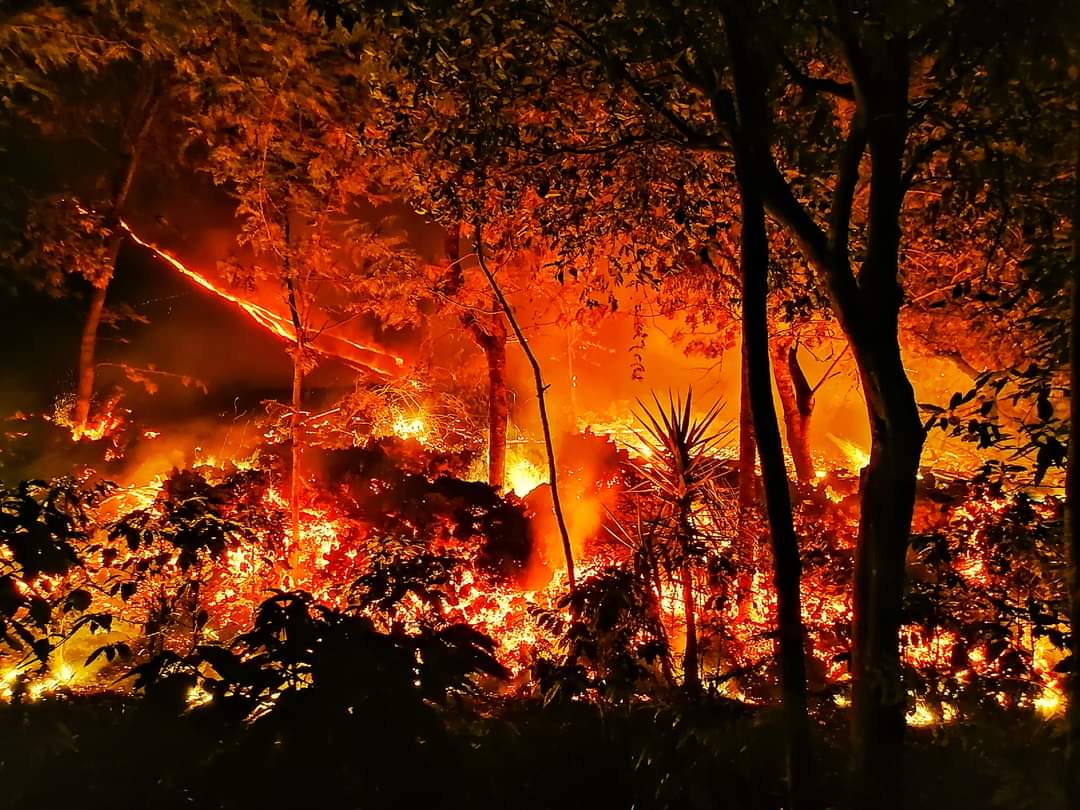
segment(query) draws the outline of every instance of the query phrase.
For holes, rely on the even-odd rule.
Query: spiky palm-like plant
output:
[[[664,554],[673,573],[677,573],[681,585],[686,635],[683,663],[685,689],[695,692],[700,685],[696,612],[693,585],[693,563],[703,552],[701,531],[695,515],[702,508],[720,473],[722,461],[719,455],[720,446],[732,429],[730,423],[717,423],[724,404],[720,401],[715,402],[702,417],[692,416],[693,391],[689,387],[685,397],[669,395],[666,405],[653,393],[652,408],[639,400],[635,416],[643,428],[635,433],[648,451],[648,460],[635,464],[644,481],[644,486],[664,505],[661,535],[666,538],[665,548],[652,550]]]

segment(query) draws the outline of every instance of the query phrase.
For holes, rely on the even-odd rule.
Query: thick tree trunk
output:
[[[809,430],[814,404],[813,393],[798,360],[796,342],[790,339],[774,339],[770,345],[774,378],[781,403],[788,447],[798,482],[808,484],[813,482],[815,472],[809,444]]]
[[[804,627],[802,623],[800,586],[801,568],[797,537],[794,530],[788,478],[772,390],[769,362],[769,342],[767,308],[768,280],[768,243],[760,185],[753,167],[756,160],[752,152],[736,158],[742,218],[741,253],[743,292],[742,330],[747,359],[749,392],[774,558],[774,580],[777,593],[778,653],[787,743],[787,772],[792,806],[806,806],[810,792],[811,762],[807,707]]]
[[[858,311],[845,313],[842,322],[858,366],[871,427],[870,459],[861,476],[861,514],[855,566],[852,662],[853,687],[852,734],[855,799],[859,808],[900,808],[902,801],[906,695],[901,677],[899,640],[906,575],[906,560],[921,450],[925,439],[914,392],[903,365],[899,343],[898,318],[902,295],[899,284],[900,214],[903,201],[902,163],[906,138],[907,72],[906,43],[895,39],[883,45],[881,61],[865,79],[871,178],[867,254],[857,282]]]
[[[1074,181],[1074,208],[1072,222],[1070,361],[1070,415],[1065,500],[1065,536],[1068,558],[1072,667],[1067,684],[1068,706],[1067,710],[1068,738],[1066,761],[1066,791],[1071,807],[1080,807],[1080,521],[1076,512],[1080,504],[1080,433],[1076,430],[1080,418],[1080,153],[1078,153]]]
[[[506,364],[506,349],[507,333],[505,324],[500,314],[480,316],[470,312],[460,319],[484,354],[488,368],[488,482],[493,488],[501,490],[505,485],[505,475],[507,446],[506,441],[509,409],[508,400],[508,386]],[[493,301],[494,307],[498,308],[498,301]]]
[[[505,485],[505,479],[507,444],[506,444],[509,409],[506,361],[506,329],[500,316],[494,316],[483,347],[487,361],[489,382],[488,393],[488,482],[495,489],[502,490]]]
[[[875,363],[878,380],[888,377],[893,394],[873,398],[871,454],[861,478],[861,516],[856,554],[851,668],[853,679],[852,735],[853,773],[858,808],[898,807],[902,784],[903,741],[905,729],[906,695],[901,678],[899,632],[901,627],[907,547],[915,497],[917,471],[923,438],[912,390],[903,372],[898,351],[891,372]]]
[[[461,322],[484,353],[488,368],[488,482],[494,489],[504,489],[507,448],[506,441],[509,413],[508,382],[506,368],[506,348],[507,334],[506,325],[499,313],[500,308],[498,299],[493,292],[491,308],[496,314],[484,316],[470,310],[461,316]],[[442,283],[447,294],[452,294],[464,285],[464,271],[461,260],[461,229],[460,224],[448,230],[444,244],[448,262],[447,274]]]
[[[123,240],[120,222],[135,179],[142,151],[161,97],[161,87],[152,68],[147,75],[149,84],[146,98],[131,115],[139,119],[113,193],[110,215],[110,226],[114,231],[108,253],[109,263],[99,281],[95,284],[80,341],[77,391],[73,422],[73,435],[76,440],[81,439],[89,420],[95,384],[97,338],[109,286],[114,275]]]
[[[115,260],[104,278],[93,288],[90,305],[81,333],[76,401],[72,425],[75,440],[80,440],[88,425],[94,390],[96,366],[96,342],[109,286],[115,267]],[[114,252],[118,253],[119,239]]]

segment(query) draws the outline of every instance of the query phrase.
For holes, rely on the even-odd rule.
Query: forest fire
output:
[[[0,13],[0,221],[5,377],[0,399],[0,794],[11,807],[205,807],[211,809],[346,807],[811,810],[1080,806],[1080,529],[1074,421],[1080,418],[1080,239],[1076,99],[1080,97],[1080,13],[1076,4],[961,0],[919,9],[876,3],[568,3],[558,0],[119,2],[28,0]]]

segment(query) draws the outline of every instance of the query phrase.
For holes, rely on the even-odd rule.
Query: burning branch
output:
[[[205,276],[189,268],[176,257],[141,238],[126,221],[120,221],[121,227],[137,244],[147,249],[181,274],[204,289],[237,306],[260,326],[292,344],[296,344],[296,333],[290,319],[281,316],[269,309],[219,287]],[[394,376],[405,363],[402,357],[388,353],[377,347],[362,344],[345,337],[324,333],[319,334],[317,338],[304,346],[322,355],[337,358],[356,370],[376,373],[381,377]]]

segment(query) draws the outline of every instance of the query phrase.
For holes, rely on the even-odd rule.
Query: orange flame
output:
[[[291,343],[296,342],[296,332],[291,321],[267,308],[239,296],[214,284],[209,278],[188,267],[173,255],[160,249],[139,237],[125,221],[121,220],[120,225],[137,244],[149,250],[184,276],[204,289],[237,306],[261,327]],[[322,332],[314,338],[311,347],[322,354],[335,357],[358,369],[372,371],[382,375],[391,374],[404,365],[404,358],[386,352],[379,347],[362,344],[345,337]]]

